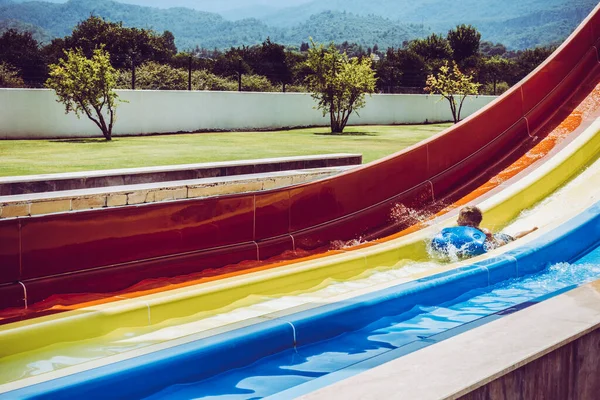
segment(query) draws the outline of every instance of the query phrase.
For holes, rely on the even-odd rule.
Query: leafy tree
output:
[[[306,78],[311,72],[310,68],[306,64],[307,56],[307,52],[286,51],[286,64],[287,64],[292,76],[292,80],[293,84],[296,88],[292,90],[290,87],[291,85],[286,86],[286,91],[298,91],[298,87],[303,87],[303,82],[304,84]]]
[[[340,53],[332,42],[327,48],[321,44],[317,45],[311,40],[312,45],[308,53],[307,65],[313,73],[307,76],[306,84],[313,97],[318,103],[317,108],[322,110],[324,116],[329,113],[330,118],[331,132],[335,134],[342,133],[348,121],[349,116],[365,105],[365,93],[374,93],[376,80],[374,72],[371,67],[371,57],[349,59],[346,53]]]
[[[422,57],[415,53],[409,50],[399,50],[397,53],[399,64],[403,72],[402,77],[402,86],[409,87],[417,87],[422,88],[426,81],[427,75],[426,64]]]
[[[140,66],[136,71],[137,88],[147,90],[183,90],[187,89],[188,81],[188,68],[178,68],[165,64],[160,64],[153,62],[148,62]],[[232,80],[218,76],[202,69],[193,71],[191,80],[192,86],[192,90],[204,90],[233,91],[237,90],[238,83]],[[253,91],[275,91],[275,89],[265,77],[253,75],[243,75],[243,82],[244,88]],[[127,69],[119,70],[119,76],[117,80],[117,88],[129,88],[131,80],[131,70]]]
[[[198,49],[199,51],[194,50],[193,52],[182,52],[178,53],[170,59],[169,64],[174,67],[177,68],[189,69],[191,60],[191,66],[193,71],[200,70],[213,70],[215,63],[215,59],[211,58],[205,51],[205,49]]]
[[[503,44],[499,43],[494,44],[494,43],[487,41],[480,41],[480,51],[481,55],[489,57],[496,56],[503,56],[507,51],[506,47]]]
[[[116,69],[131,67],[132,63],[138,65],[148,61],[166,62],[176,54],[177,50],[174,43],[173,33],[166,31],[160,36],[150,29],[128,28],[123,26],[122,22],[117,23],[109,22],[100,17],[92,16],[79,23],[74,29],[71,36],[65,37],[63,41],[53,44],[54,49],[53,53],[55,57],[60,57],[63,50],[80,48],[86,57],[91,57],[95,49],[103,45],[111,57],[111,63]],[[62,44],[63,49],[57,48]]]
[[[234,48],[232,46],[229,50],[219,57],[214,66],[213,72],[224,77],[235,77],[238,82],[238,90],[242,92],[242,76],[252,72],[252,69],[250,65],[251,60],[254,59],[253,50],[245,46]]]
[[[19,75],[17,70],[8,64],[0,61],[0,88],[22,88],[26,86],[23,80]]]
[[[408,42],[407,49],[420,56],[425,64],[426,70],[425,74],[427,75],[437,73],[446,60],[452,59],[452,49],[447,39],[441,35],[436,34],[434,33],[424,39],[418,39]]]
[[[290,85],[286,88],[287,92],[302,93],[307,93],[308,91],[307,87],[303,85]]]
[[[111,140],[118,96],[114,91],[117,74],[110,62],[110,55],[105,49],[95,49],[91,58],[87,58],[81,49],[65,51],[66,59],[60,59],[58,64],[50,64],[50,75],[45,86],[56,91],[58,102],[64,103],[66,113],[73,112],[79,117],[83,113],[100,128],[106,140]],[[104,117],[107,113],[108,121]]]
[[[47,69],[44,58],[39,45],[30,32],[25,32],[21,33],[13,29],[9,29],[0,36],[0,61],[7,63],[18,70],[24,82],[29,86],[38,87],[42,86],[47,76]]]
[[[171,31],[165,30],[159,40],[156,36],[155,39],[157,41],[156,45],[160,48],[164,56],[171,57],[177,54],[178,50],[175,43],[175,37]]]
[[[480,84],[472,82],[473,77],[462,73],[459,69],[456,63],[452,62],[452,67],[446,62],[441,66],[438,75],[429,75],[427,79],[427,86],[424,91],[434,94],[439,94],[449,101],[450,106],[453,117],[454,123],[460,122],[460,116],[464,101],[468,95],[477,95]]]
[[[381,91],[388,93],[392,93],[395,92],[394,88],[401,86],[401,82],[403,75],[403,71],[401,66],[396,57],[396,51],[392,48],[388,48],[386,55],[380,62],[376,64],[377,88]]]
[[[409,49],[398,49],[396,52],[393,48],[389,48],[384,58],[377,64],[377,74],[378,78],[377,85],[380,90],[391,93],[396,93],[409,88],[422,88],[425,84],[427,76],[425,62],[421,56]]]
[[[263,42],[259,51],[257,52],[258,64],[254,70],[259,74],[267,77],[273,84],[279,84],[283,86],[282,91],[285,91],[285,86],[292,82],[292,72],[288,65],[284,46],[274,43],[268,38]]]
[[[491,84],[492,88],[492,94],[495,95],[497,94],[497,86],[498,82],[507,81],[512,62],[502,57],[497,56],[493,56],[483,61],[481,72],[484,77],[484,81]]]
[[[408,44],[408,48],[420,56],[428,63],[432,61],[452,59],[452,49],[447,39],[440,35],[434,33],[424,39],[417,39],[412,41]]]
[[[470,58],[477,56],[479,52],[481,35],[476,28],[470,25],[461,24],[454,29],[449,31],[447,37],[448,42],[452,48],[453,58],[456,63],[465,68],[465,61]]]
[[[194,71],[192,75],[192,86],[194,90],[203,90],[226,91],[233,91],[237,90],[238,86],[237,82],[233,81],[211,73],[205,70],[201,70],[197,71]]]
[[[251,74],[247,74],[242,77],[242,84],[245,91],[262,92],[275,92],[279,90],[276,87],[272,85],[271,81],[267,77],[260,75]]]
[[[510,88],[506,82],[504,81],[500,81],[495,85],[494,85],[490,82],[487,83],[482,86],[480,90],[480,94],[486,94],[490,95],[494,94],[495,95],[499,95],[505,92]]]
[[[136,68],[136,88],[147,90],[186,90],[188,83],[188,71],[182,68],[174,68],[167,64],[161,64],[151,61],[141,65]],[[117,87],[122,88],[130,88],[131,78],[131,70],[121,70],[118,79]]]

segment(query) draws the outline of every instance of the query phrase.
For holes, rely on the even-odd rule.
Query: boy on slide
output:
[[[532,229],[518,233],[514,237],[503,233],[498,233],[494,234],[484,228],[480,228],[479,226],[483,218],[481,210],[475,206],[468,206],[461,209],[457,221],[457,226],[468,226],[482,231],[486,236],[486,241],[485,241],[487,249],[493,249],[504,245],[522,237],[538,229],[537,227],[533,227]]]
[[[439,255],[452,258],[456,257],[461,258],[465,258],[480,255],[490,250],[504,245],[528,234],[539,228],[535,227],[527,231],[521,232],[513,237],[507,234],[501,233],[494,234],[486,229],[480,228],[480,224],[483,218],[481,210],[473,206],[467,206],[460,210],[459,216],[457,222],[457,226],[443,229],[440,233],[433,238],[431,242],[431,248]]]

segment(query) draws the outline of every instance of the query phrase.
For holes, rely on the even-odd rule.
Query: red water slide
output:
[[[332,240],[346,240],[362,236],[387,234],[391,230],[390,211],[398,203],[417,210],[449,203],[466,194],[497,173],[533,146],[535,136],[541,137],[549,131],[557,112],[567,111],[569,99],[589,76],[598,73],[600,40],[600,6],[598,6],[558,50],[531,74],[501,97],[475,114],[431,139],[391,156],[341,175],[321,181],[263,192],[51,215],[0,220],[0,308],[25,306],[57,293],[102,293],[120,290],[148,278],[182,275],[248,260],[262,260],[295,248],[312,249],[329,244]]]

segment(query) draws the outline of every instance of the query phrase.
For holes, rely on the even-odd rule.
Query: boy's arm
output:
[[[514,236],[515,240],[523,237],[533,232],[539,228],[537,227],[532,227],[534,228],[524,231],[518,233]]]

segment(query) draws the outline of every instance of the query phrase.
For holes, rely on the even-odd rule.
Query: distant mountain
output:
[[[2,19],[0,22],[0,34],[10,29],[14,29],[21,32],[30,32],[35,40],[42,43],[49,42],[53,37],[49,34],[43,29],[38,26],[22,22],[17,20],[7,19]]]
[[[508,48],[520,49],[562,41],[593,8],[597,0],[381,0],[123,0],[117,2],[106,0],[63,0],[26,2],[22,0],[0,0],[0,20],[6,24],[20,24],[44,38],[61,37],[70,34],[77,23],[94,14],[112,21],[123,21],[125,26],[147,28],[160,32],[168,29],[175,35],[177,47],[181,50],[193,48],[197,45],[205,48],[224,47],[259,44],[268,37],[279,43],[298,46],[310,36],[320,42],[355,42],[367,47],[377,43],[382,50],[389,46],[400,47],[403,41],[425,36],[433,32],[445,33],[460,23],[470,23],[480,30],[483,40],[504,43]],[[144,7],[135,4],[151,5],[156,7]],[[194,7],[194,10],[174,6]]]
[[[306,41],[309,35],[317,42],[327,43],[333,41],[339,44],[345,41],[356,42],[366,47],[376,44],[382,49],[401,46],[404,41],[415,39],[422,35],[422,27],[415,25],[400,24],[379,16],[359,16],[352,13],[326,11],[321,13],[313,15],[306,21],[286,31],[284,37],[278,38],[282,41],[288,41],[294,43]]]
[[[245,9],[249,10],[254,9],[275,10],[296,6],[307,3],[313,0],[221,0],[121,0],[118,2],[151,7],[164,8],[183,7],[202,11],[220,13],[236,10],[241,10]]]
[[[519,17],[540,10],[545,10],[559,6],[571,6],[580,0],[457,0],[451,1],[443,0],[313,0],[309,3],[293,7],[289,7],[266,18],[266,22],[276,24],[288,24],[291,18],[298,19],[302,18],[306,19],[311,15],[327,10],[352,12],[361,15],[378,15],[411,23],[424,23],[428,25],[446,24],[449,28],[459,23],[467,23],[471,21],[496,21]],[[588,4],[596,4],[590,0]]]
[[[257,20],[228,21],[218,14],[204,12],[181,8],[160,9],[119,3],[107,0],[71,0],[63,4],[55,4],[43,2],[26,2],[19,4],[11,4],[0,6],[0,20],[11,19],[38,26],[47,32],[53,37],[63,37],[70,34],[75,26],[81,21],[93,14],[114,22],[122,21],[125,26],[153,29],[158,32],[169,30],[175,35],[177,46],[181,49],[192,48],[198,45],[206,47],[224,47],[260,43],[274,31],[265,24]]]
[[[385,17],[403,24],[416,24],[438,33],[445,33],[460,23],[473,24],[482,34],[484,40],[504,43],[508,48],[519,49],[535,46],[545,45],[564,40],[570,33],[597,4],[597,0],[452,0],[314,0],[309,3],[276,11],[259,19],[270,25],[282,27],[304,23],[314,14],[329,10],[350,12],[361,16],[376,15]]]
[[[226,48],[232,46],[259,44],[268,37],[279,43],[299,46],[302,41],[306,42],[311,35],[316,41],[357,42],[367,47],[377,43],[381,46],[399,46],[405,40],[417,37],[419,32],[409,26],[403,26],[381,17],[374,16],[360,17],[353,14],[336,12],[326,12],[313,16],[302,24],[287,29],[276,27],[270,27],[263,22],[255,19],[247,19],[236,21],[230,21],[217,14],[198,11],[182,8],[159,9],[119,3],[107,0],[71,0],[64,4],[54,4],[38,2],[30,2],[0,6],[0,20],[5,19],[16,20],[39,27],[54,37],[63,37],[71,33],[76,24],[93,14],[103,17],[111,21],[123,21],[124,26],[150,28],[159,32],[170,30],[175,36],[178,49],[189,49],[197,45],[207,48]]]

